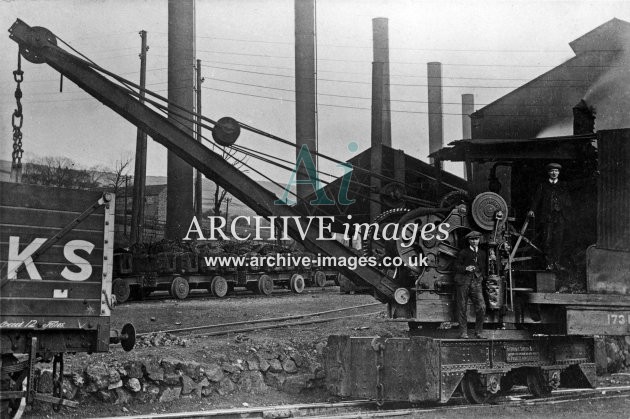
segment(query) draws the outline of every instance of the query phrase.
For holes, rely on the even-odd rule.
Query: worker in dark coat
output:
[[[482,289],[482,283],[486,270],[486,252],[479,248],[481,233],[473,231],[464,236],[468,241],[468,246],[459,251],[455,263],[456,303],[457,317],[459,324],[460,338],[468,338],[467,329],[467,319],[468,297],[472,301],[476,317],[474,337],[479,338],[483,338],[482,334],[485,311],[485,306]]]
[[[559,176],[562,166],[557,163],[550,163],[546,167],[549,176],[547,181],[541,183],[538,187],[534,195],[528,214],[529,217],[538,217],[540,223],[543,231],[543,250],[545,254],[547,269],[560,269],[560,259],[562,251],[566,221],[570,218],[570,214],[572,207],[570,195],[567,187],[564,182],[559,181]]]

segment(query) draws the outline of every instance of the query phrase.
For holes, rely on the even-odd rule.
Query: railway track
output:
[[[164,419],[207,418],[219,417],[224,418],[253,418],[276,419],[294,417],[307,417],[345,419],[359,418],[402,417],[413,417],[424,414],[440,417],[450,412],[477,410],[486,408],[490,405],[474,405],[466,404],[462,398],[453,398],[449,405],[404,405],[399,403],[378,407],[375,401],[365,400],[330,403],[321,403],[252,407],[210,410],[204,410],[159,414],[154,414],[127,416],[128,419],[154,418]],[[615,387],[601,387],[593,389],[564,389],[553,391],[551,396],[543,398],[535,398],[515,390],[514,394],[499,401],[492,406],[553,405],[583,401],[609,400],[623,398],[630,400],[630,386],[617,386]]]
[[[217,324],[198,326],[138,333],[138,337],[148,336],[153,334],[166,333],[172,334],[185,333],[191,336],[203,336],[203,337],[246,332],[274,328],[296,326],[333,321],[354,317],[367,316],[381,313],[382,309],[378,311],[373,310],[378,306],[382,306],[382,303],[371,303],[355,306],[347,307],[331,310],[288,316]],[[365,309],[363,308],[373,308],[368,312],[330,317],[330,315],[342,312]]]
[[[265,297],[242,288],[236,290],[227,296],[220,299],[211,295],[210,293],[204,290],[191,290],[190,294],[183,300],[176,301],[197,300],[222,300],[232,298],[242,299],[255,298],[260,298]],[[147,302],[174,299],[168,291],[155,291],[141,300],[133,300],[131,299],[119,305],[140,304]],[[330,285],[323,288],[317,287],[310,287],[304,290],[300,295],[307,294],[323,294],[332,293],[339,294],[339,286]],[[281,298],[296,295],[287,289],[274,289],[272,296]]]

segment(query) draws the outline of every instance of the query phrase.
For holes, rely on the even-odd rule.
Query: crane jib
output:
[[[11,39],[19,44],[22,55],[28,60],[35,63],[46,63],[98,100],[141,129],[158,142],[200,171],[260,215],[286,217],[305,216],[292,207],[275,204],[276,196],[242,173],[218,154],[206,147],[184,131],[173,124],[169,120],[130,95],[126,89],[108,79],[92,68],[90,63],[71,54],[58,47],[53,34],[44,28],[32,27],[18,19],[9,30]],[[378,299],[386,302],[394,300],[394,293],[398,286],[392,279],[379,270],[366,266],[360,266],[353,270],[345,267],[338,267],[341,272],[352,280],[362,285],[367,283],[373,288]],[[303,242],[309,250],[328,255],[354,257],[354,253],[339,242],[317,240],[316,234],[308,233]],[[291,227],[288,232],[293,239],[300,240],[299,229]]]

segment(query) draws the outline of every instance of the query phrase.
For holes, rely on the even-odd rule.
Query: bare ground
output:
[[[324,344],[330,334],[343,334],[369,336],[389,334],[396,336],[405,336],[407,324],[387,322],[383,303],[372,306],[319,316],[318,318],[335,317],[346,315],[367,314],[327,322],[215,336],[198,336],[205,330],[176,334],[186,340],[185,345],[136,347],[132,352],[124,352],[119,345],[112,346],[109,353],[88,355],[80,354],[66,357],[66,370],[80,370],[92,362],[122,363],[128,360],[171,357],[185,361],[209,362],[223,356],[231,360],[243,359],[258,349],[294,349],[315,354],[318,346]],[[133,322],[138,333],[152,332],[236,322],[250,322],[254,320],[314,313],[346,307],[377,303],[370,295],[340,295],[338,287],[329,287],[322,290],[308,289],[300,296],[281,289],[268,297],[258,296],[245,291],[223,299],[211,298],[204,294],[193,293],[189,299],[181,301],[170,299],[165,295],[156,295],[143,302],[129,302],[114,308],[111,328],[119,330],[126,322]],[[290,394],[271,389],[262,394],[236,393],[221,397],[217,394],[202,398],[184,397],[169,403],[144,403],[135,400],[125,405],[104,404],[94,399],[86,398],[78,409],[63,408],[59,413],[48,410],[37,410],[27,413],[24,417],[90,417],[161,413],[239,407],[334,401],[323,389],[313,389],[297,394]],[[592,417],[595,413],[600,417],[627,417],[630,410],[630,403],[626,397],[604,401],[586,401],[578,403],[561,403],[552,407],[532,406],[493,406],[479,407],[452,412],[431,412],[411,416],[418,417],[543,417]],[[614,385],[627,384],[630,380],[628,375],[606,376],[601,381]],[[253,323],[233,327],[255,326]]]

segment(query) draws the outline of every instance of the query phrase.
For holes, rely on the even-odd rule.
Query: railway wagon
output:
[[[0,348],[2,356],[2,414],[14,414],[24,398],[27,403],[36,400],[74,407],[76,402],[64,400],[61,392],[63,376],[63,354],[81,352],[108,352],[110,343],[121,343],[126,351],[134,347],[135,332],[131,324],[125,325],[121,331],[110,330],[110,319],[113,303],[111,291],[114,202],[113,195],[96,191],[75,190],[13,183],[0,182],[0,262],[1,266],[0,313]],[[34,386],[34,364],[53,361],[53,393],[47,394],[37,392]]]
[[[329,279],[336,280],[336,271],[300,266],[288,266],[273,259],[276,255],[286,258],[307,256],[314,260],[314,255],[302,252],[290,252],[289,250],[272,244],[259,245],[245,253],[237,251],[239,245],[235,243],[228,243],[232,251],[217,253],[211,250],[204,244],[193,249],[189,247],[185,251],[133,252],[115,252],[113,290],[118,302],[124,302],[130,299],[142,299],[157,290],[168,291],[173,298],[183,299],[187,298],[191,289],[205,289],[213,296],[221,298],[233,292],[236,287],[241,287],[262,295],[270,295],[276,287],[285,287],[295,293],[302,293],[306,286],[324,286]],[[206,258],[222,259],[221,263],[206,261]],[[251,261],[255,258],[260,258],[257,264]],[[272,258],[272,264],[266,258]]]

